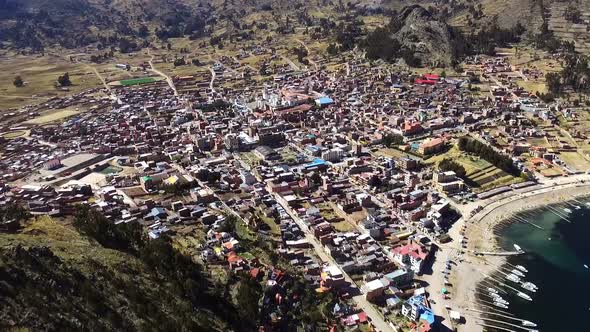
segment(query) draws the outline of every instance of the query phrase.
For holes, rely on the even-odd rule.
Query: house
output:
[[[425,262],[429,257],[430,251],[423,246],[413,242],[411,242],[408,244],[397,247],[392,250],[394,260],[401,265],[405,266],[410,269],[416,274],[420,274],[423,266]]]
[[[412,321],[418,323],[418,325],[414,325],[414,331],[430,331],[431,327],[435,325],[435,317],[433,311],[426,304],[426,300],[424,294],[420,294],[412,297],[402,304],[402,308],[401,313],[406,317]]]
[[[463,180],[457,177],[455,171],[445,171],[447,172],[439,171],[435,171],[433,175],[433,179],[434,181],[435,187],[438,191],[450,194],[464,190],[465,185]]]
[[[372,281],[368,282],[364,285],[364,289],[366,296],[367,301],[373,302],[374,301],[383,295],[384,290],[389,286],[389,280],[386,278],[382,278],[380,279],[376,279]]]
[[[315,100],[315,102],[318,106],[323,107],[325,107],[334,104],[334,100],[327,96],[323,96]]]
[[[445,141],[441,138],[434,138],[432,139],[428,139],[423,142],[419,147],[418,152],[423,155],[428,155],[437,153],[443,150],[445,145]]]
[[[414,271],[410,269],[399,269],[385,275],[384,277],[389,280],[390,284],[390,285],[394,285],[396,287],[402,287],[407,285],[413,280],[414,276]]]
[[[254,154],[258,157],[264,160],[276,160],[281,158],[281,156],[273,149],[267,146],[263,145],[261,145],[254,150]]]

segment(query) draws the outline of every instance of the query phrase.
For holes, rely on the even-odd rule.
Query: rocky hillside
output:
[[[393,22],[392,31],[394,38],[398,40],[403,47],[414,51],[415,57],[419,58],[422,64],[426,65],[443,66],[447,66],[451,65],[455,56],[454,41],[457,36],[449,26],[445,23],[435,19],[431,13],[419,5],[414,5],[404,8]]]
[[[205,278],[194,283],[197,274],[192,279],[184,276],[181,283],[170,276],[163,275],[162,270],[146,263],[144,259],[124,252],[108,249],[80,235],[74,229],[44,218],[34,222],[18,234],[0,234],[0,331],[20,329],[59,331],[103,330],[109,331],[232,331],[232,306],[223,299],[211,294]],[[183,290],[189,280],[190,289],[199,293],[197,297],[192,297]],[[171,259],[178,266],[182,261]],[[172,270],[182,268],[178,267],[167,267]],[[170,258],[158,255],[162,260]],[[166,250],[158,250],[160,254]]]

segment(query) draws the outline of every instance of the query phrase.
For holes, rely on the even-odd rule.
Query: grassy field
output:
[[[577,170],[586,172],[590,170],[590,163],[583,155],[578,152],[560,152],[559,157],[562,160],[569,166]]]
[[[1,136],[7,139],[12,139],[20,137],[26,134],[26,131],[20,130],[16,130],[18,131],[13,131],[2,134]]]
[[[56,96],[64,96],[80,92],[90,88],[93,88],[101,85],[101,81],[96,76],[90,68],[83,64],[77,63],[72,63],[59,56],[52,55],[40,56],[22,56],[14,54],[8,54],[0,57],[0,105],[0,110],[15,108],[30,104],[36,104]],[[73,85],[67,88],[70,91],[62,91],[54,87],[58,77],[66,72],[68,72]],[[14,79],[17,75],[22,77],[26,85],[17,88],[13,84]]]
[[[80,112],[79,110],[68,108],[66,109],[48,112],[43,115],[29,120],[24,123],[29,124],[34,124],[41,125],[50,123],[65,119],[66,118],[79,114]]]
[[[118,82],[125,87],[129,86],[145,84],[153,83],[157,81],[157,79],[153,77],[146,77],[142,78],[132,79],[122,80]]]

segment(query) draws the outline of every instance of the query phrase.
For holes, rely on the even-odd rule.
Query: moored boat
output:
[[[538,287],[534,284],[530,282],[523,282],[521,285],[521,287],[527,290],[532,292],[536,292],[538,289]]]
[[[509,274],[506,276],[506,280],[507,279],[516,283],[519,283],[520,281],[520,277],[517,276],[513,274]]]
[[[523,272],[527,273],[528,271],[524,266],[520,265],[516,265],[515,267]]]
[[[511,272],[513,273],[511,274],[514,274],[520,277],[525,277],[524,273],[517,269],[513,269]]]
[[[505,309],[508,309],[508,306],[502,303],[496,302],[494,302],[494,305],[497,307]]]
[[[522,298],[529,301],[532,301],[532,298],[528,295],[522,292],[518,292],[517,295]]]
[[[537,324],[533,322],[525,320],[523,320],[522,323],[523,326],[528,327],[537,327]]]

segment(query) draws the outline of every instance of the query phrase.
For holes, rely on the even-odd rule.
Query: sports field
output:
[[[129,79],[119,81],[122,86],[131,86],[136,85],[153,83],[157,81],[156,78],[150,77],[143,77],[145,78]]]

